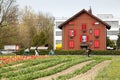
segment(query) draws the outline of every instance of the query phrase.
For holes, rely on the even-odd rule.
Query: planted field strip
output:
[[[22,60],[20,61],[14,62],[7,64],[3,64],[5,65],[0,66],[0,68],[5,67],[6,67],[14,65],[25,62],[29,62],[31,60]]]
[[[94,80],[120,80],[120,56],[113,56],[111,63],[101,71],[99,72],[97,76],[96,76]]]
[[[68,56],[65,57],[61,56],[63,57],[59,56],[55,56],[57,57],[54,57],[46,59],[40,59],[32,60],[31,62],[31,60],[28,62],[26,62],[23,64],[27,66],[26,67],[22,65],[22,68],[21,66],[16,68],[7,67],[7,68],[2,67],[0,70],[2,72],[1,76],[2,75],[1,77],[10,77],[17,76],[22,74],[26,74],[32,72],[37,71],[48,68],[49,67],[54,66],[58,64],[60,64],[64,62],[71,61],[75,59],[81,58],[85,58],[83,57],[76,57],[78,56],[74,57],[76,56],[72,57]],[[17,72],[12,72],[16,70],[17,70],[19,71]],[[30,64],[31,66],[30,67],[28,66]],[[25,64],[29,64],[27,65]],[[12,64],[11,66],[13,66]],[[37,64],[38,63],[40,64]],[[41,66],[38,66],[39,65]]]
[[[40,72],[38,71],[39,72],[35,72],[31,73],[33,72],[23,75],[19,75],[15,77],[11,77],[8,79],[13,80],[17,80],[15,79],[20,80],[32,80],[37,78],[51,75],[66,69],[76,64],[86,61],[90,60],[90,58],[83,58],[85,59],[82,58],[80,59],[74,59],[60,66],[53,69],[46,71],[48,70]]]
[[[57,77],[63,75],[70,73],[71,73],[77,69],[79,68],[80,69],[87,64],[92,62],[94,60],[89,60],[91,61],[87,61],[76,65],[72,66],[71,67],[67,69],[57,73],[49,76],[36,79],[37,80],[46,80],[55,79],[56,80]]]
[[[58,64],[63,63],[69,61],[71,61],[71,59],[60,59],[62,60],[58,59],[60,60],[56,60],[44,63],[38,66],[39,65],[35,66],[32,66],[24,69],[24,68],[20,70],[19,70],[16,72],[11,71],[6,73],[1,76],[6,77],[7,77],[7,78],[16,76],[21,75],[27,74],[31,72],[33,73],[33,72],[42,70],[52,66],[54,66]]]
[[[108,64],[112,61],[104,61],[98,64],[93,67],[91,68],[93,69],[88,70],[86,73],[82,74],[70,79],[71,80],[94,80],[95,76],[97,76],[98,72],[105,67],[109,65]]]
[[[77,69],[73,72],[69,74],[63,75],[58,77],[57,80],[64,80],[72,78],[78,75],[82,74],[86,72],[99,63],[103,61],[104,61],[104,59],[101,59],[97,60],[86,65],[82,68],[81,69]],[[71,79],[74,80],[81,80],[79,79]]]
[[[51,56],[47,58],[43,59],[37,59],[26,61],[22,61],[17,63],[17,61],[14,65],[14,63],[10,65],[8,63],[6,66],[2,66],[0,69],[0,79],[9,80],[31,80],[38,79],[42,78],[42,80],[46,80],[48,79],[46,79],[43,77],[52,76],[50,79],[48,78],[49,79],[47,80],[52,80],[51,79],[51,78],[55,78],[59,80],[63,79],[64,80],[69,79],[86,72],[99,63],[105,60],[109,59],[110,58],[98,57],[94,57],[78,56],[73,56],[75,55],[70,56],[66,55],[67,56]],[[53,76],[54,74],[56,76]]]
[[[28,56],[22,56],[16,55],[14,56],[1,56],[0,58],[0,62],[1,60],[0,66],[4,65],[15,62],[26,60],[30,60],[38,58],[47,58],[49,56],[36,56],[32,55]]]
[[[13,68],[24,65],[23,63],[20,63],[15,65],[9,66],[9,67]]]
[[[19,69],[20,71],[20,69],[27,68],[33,66],[38,65],[42,63],[50,62],[51,61],[55,61],[61,58],[62,57],[57,57],[53,58],[43,59],[38,59],[26,61],[19,63],[21,62],[17,63],[19,64],[23,64],[21,66],[11,67],[12,66],[17,65],[17,64],[14,64],[9,66],[9,63],[8,66],[4,67],[5,66],[1,67],[0,72],[1,73],[3,73],[11,71],[15,71]],[[66,57],[65,59],[67,59]]]

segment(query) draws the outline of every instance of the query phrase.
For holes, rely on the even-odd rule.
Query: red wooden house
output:
[[[63,50],[78,50],[87,49],[89,47],[93,50],[106,50],[106,41],[107,33],[107,29],[110,29],[111,26],[106,23],[100,19],[93,15],[91,9],[88,11],[87,12],[84,8],[83,10],[79,12],[70,18],[60,25],[58,26],[61,30],[62,28],[62,46]]]

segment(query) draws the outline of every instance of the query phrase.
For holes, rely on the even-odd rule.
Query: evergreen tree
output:
[[[107,46],[114,48],[115,48],[115,44],[114,41],[110,40],[108,36],[107,38]]]
[[[109,46],[110,46],[111,41],[110,40],[108,36],[107,39],[107,43],[106,41],[108,47]]]
[[[117,48],[120,49],[120,28],[119,31],[118,38],[116,44],[117,44]]]
[[[40,46],[45,44],[46,40],[46,36],[44,31],[40,31],[40,33],[35,35],[33,39],[33,46]]]

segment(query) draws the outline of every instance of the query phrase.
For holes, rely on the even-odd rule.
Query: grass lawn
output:
[[[97,77],[96,76],[95,80],[120,80],[120,55],[119,57],[115,56],[117,57],[113,57],[112,60],[112,61],[109,66],[105,68],[100,72],[99,73]]]

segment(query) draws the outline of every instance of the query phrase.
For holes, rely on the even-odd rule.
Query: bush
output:
[[[86,55],[85,51],[83,50],[68,50],[70,51],[66,50],[56,50],[55,53],[57,55]],[[96,50],[98,51],[95,50],[91,52],[91,54],[96,55],[120,55],[120,51],[112,50]]]
[[[120,51],[112,50],[102,50],[100,51],[92,51],[92,54],[97,55],[120,55]]]
[[[55,54],[58,55],[85,55],[85,51],[83,50],[55,50]]]
[[[39,50],[39,54],[42,55],[48,55],[49,54],[49,50]],[[17,52],[15,53],[18,55],[25,55],[24,50],[26,49],[22,49]],[[30,50],[29,54],[27,55],[35,55],[35,51],[34,50]]]
[[[23,55],[24,53],[24,49],[21,49],[17,52],[15,53],[18,55]]]
[[[55,50],[55,55],[86,55],[85,50]],[[95,50],[91,52],[91,54],[96,55],[120,55],[120,51],[112,50]],[[49,50],[40,50],[39,54],[42,55],[48,55],[49,54]],[[20,55],[24,55],[24,49],[22,49],[20,50],[15,54]],[[35,55],[35,54],[34,50],[30,50],[29,55]]]

